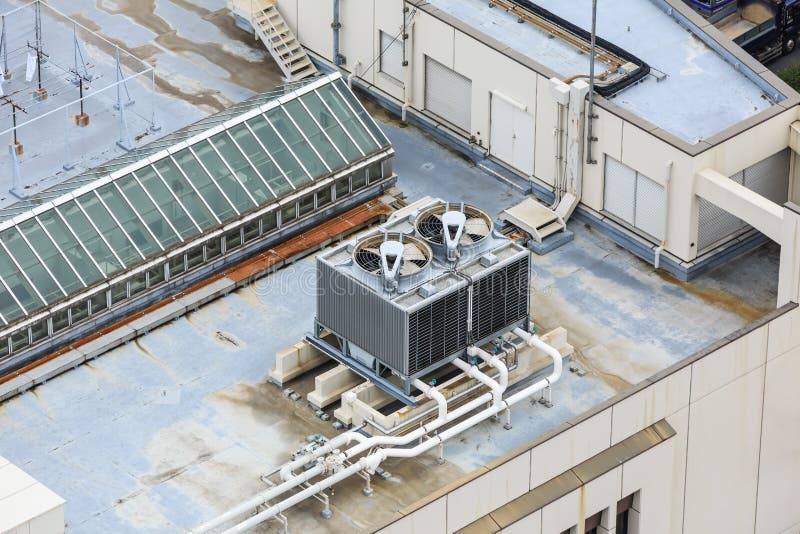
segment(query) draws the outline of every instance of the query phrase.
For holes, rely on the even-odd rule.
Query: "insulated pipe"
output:
[[[539,337],[518,328],[513,331],[530,346],[543,351],[553,359],[554,370],[551,374],[528,387],[489,407],[413,448],[407,449],[400,448],[380,449],[342,470],[242,522],[225,532],[230,533],[244,532],[281,513],[296,504],[363,470],[373,473],[384,459],[391,457],[411,457],[418,456],[469,428],[550,386],[560,378],[563,368],[562,356],[558,350],[542,341]],[[433,422],[405,436],[394,438],[376,438],[382,441],[404,441],[408,443],[446,424],[438,419]],[[448,413],[446,419],[451,421],[468,413],[492,398],[492,394],[484,394],[478,398]],[[368,449],[375,438],[370,438],[342,454],[343,460],[358,454]],[[321,470],[320,466],[309,471]],[[272,489],[277,490],[280,486]]]
[[[508,387],[508,377],[509,371],[507,365],[499,356],[491,354],[476,346],[471,346],[466,349],[469,356],[478,356],[488,364],[498,370],[499,374],[499,378],[498,382],[503,391]]]
[[[429,398],[437,402],[438,408],[438,419],[445,421],[447,420],[447,414],[448,410],[447,401],[443,394],[435,388],[428,385],[418,379],[415,379],[412,384],[419,389]]]
[[[664,225],[663,238],[659,246],[655,249],[654,262],[654,268],[659,270],[660,264],[660,258],[667,245],[667,239],[669,224],[670,194],[673,163],[671,160],[666,163],[665,180],[664,188],[665,192]]]
[[[454,365],[465,372],[468,377],[475,379],[479,381],[491,389],[492,393],[492,401],[495,406],[501,402],[502,402],[502,395],[505,388],[501,388],[500,384],[478,369],[477,365],[471,365],[459,359],[453,361]]]

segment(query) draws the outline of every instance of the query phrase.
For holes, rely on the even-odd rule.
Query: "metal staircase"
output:
[[[276,0],[228,0],[228,6],[234,16],[247,22],[252,28],[255,34],[263,43],[283,73],[286,81],[290,82],[300,80],[315,75],[318,71],[278,10]]]

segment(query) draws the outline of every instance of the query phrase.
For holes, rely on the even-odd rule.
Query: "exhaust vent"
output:
[[[428,242],[436,253],[441,253],[450,262],[455,262],[460,256],[463,251],[477,247],[492,233],[493,225],[491,217],[481,209],[470,205],[441,203],[422,210],[417,216],[415,222],[415,228],[418,236]]]

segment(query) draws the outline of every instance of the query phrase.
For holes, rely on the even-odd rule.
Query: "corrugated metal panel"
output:
[[[637,180],[635,210],[635,226],[652,236],[660,240],[664,239],[664,226],[665,192],[664,186],[642,175],[637,173]]]
[[[467,340],[468,289],[464,287],[447,295],[417,311],[411,314],[409,318],[409,360],[407,374],[412,375],[429,367],[466,348]]]
[[[529,256],[525,253],[522,258],[516,260],[501,268],[474,280],[473,293],[473,337],[475,341],[484,339],[527,317],[529,306],[529,293],[527,289],[529,281]]]
[[[393,369],[405,372],[408,335],[408,325],[405,313],[364,286],[351,278],[344,276],[324,262],[318,260],[318,298],[317,317],[319,322],[368,352]],[[371,318],[371,324],[367,324],[365,317]]]
[[[604,210],[634,226],[635,216],[635,203],[636,171],[614,159],[606,155],[605,160],[605,177]]]
[[[425,108],[459,128],[467,132],[471,132],[471,107],[472,81],[449,68],[426,56],[425,67]]]
[[[781,204],[785,203],[788,198],[790,154],[789,149],[784,150],[731,176],[731,179],[772,201]],[[698,198],[699,214],[698,239],[698,252],[702,253],[735,237],[750,228],[746,223],[710,202]]]
[[[403,56],[403,41],[402,37],[395,39],[393,35],[380,31],[381,48],[380,71],[397,81],[402,83],[404,77]]]

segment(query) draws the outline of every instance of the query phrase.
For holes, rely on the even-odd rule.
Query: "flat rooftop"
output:
[[[770,107],[773,103],[763,89],[744,73],[726,60],[680,24],[665,9],[663,0],[598,0],[597,35],[634,55],[651,66],[652,72],[640,83],[620,91],[611,101],[647,121],[693,145],[718,133]],[[589,73],[589,56],[563,43],[531,24],[519,24],[516,17],[499,8],[491,8],[486,0],[429,0],[429,4],[548,68],[565,78]],[[591,27],[591,0],[534,0],[537,5],[588,31]],[[658,82],[655,73],[662,73],[667,76]],[[605,68],[598,64],[596,72],[601,73]]]
[[[315,310],[315,260],[311,256],[254,283],[0,405],[0,453],[66,499],[68,529],[81,532],[173,532],[190,528],[265,488],[258,476],[287,460],[310,433],[332,436],[337,432],[304,404],[283,397],[279,388],[265,381],[277,351],[298,341],[311,329]],[[532,315],[543,331],[562,325],[576,349],[575,359],[588,373],[583,377],[567,372],[553,390],[554,408],[524,403],[514,410],[511,432],[489,420],[445,444],[446,465],[436,466],[433,453],[412,460],[388,461],[382,466],[394,475],[390,480],[374,480],[374,496],[363,497],[358,477],[337,486],[331,501],[334,517],[326,521],[319,516],[321,505],[314,499],[289,511],[290,529],[300,532],[365,531],[390,519],[396,511],[725,336],[774,308],[778,263],[777,248],[767,247],[687,284],[665,276],[593,230],[573,221],[574,241],[547,256],[532,258]],[[400,127],[383,111],[372,109],[396,149],[395,167],[401,188],[411,201],[427,196],[474,203],[493,215],[523,199],[523,193],[494,179],[412,127]],[[304,396],[313,388],[313,373],[289,385]],[[279,532],[279,523],[269,521],[258,532]]]
[[[221,111],[257,94],[268,91],[281,83],[281,72],[260,43],[236,27],[224,0],[113,1],[77,0],[48,0],[48,4],[98,36],[120,46],[156,68],[156,92],[152,94],[150,76],[140,77],[128,85],[136,103],[127,109],[128,129],[135,146],[139,147],[215,112]],[[83,173],[107,161],[125,155],[125,151],[113,143],[119,136],[117,113],[114,109],[115,94],[113,90],[89,98],[86,111],[91,117],[90,127],[70,129],[71,156],[82,155],[72,171],[61,167],[67,159],[64,140],[67,120],[63,111],[19,130],[19,137],[25,148],[21,166],[23,184],[34,194]],[[73,25],[45,8],[42,12],[44,50],[60,53],[62,66],[69,68],[72,63]],[[105,86],[114,81],[113,48],[87,44],[82,29],[79,33],[87,61]],[[18,201],[9,191],[12,186],[11,160],[7,150],[0,152],[0,207],[6,207]],[[0,13],[6,13],[27,2],[0,0]],[[152,110],[161,129],[158,133],[149,131]],[[32,36],[33,16],[24,20]],[[20,35],[14,46],[24,46],[24,38]],[[0,131],[10,128],[10,124],[0,124]],[[53,76],[58,75],[53,68],[45,66]],[[7,135],[2,142],[9,144],[10,139]],[[92,90],[100,88],[100,81]]]

